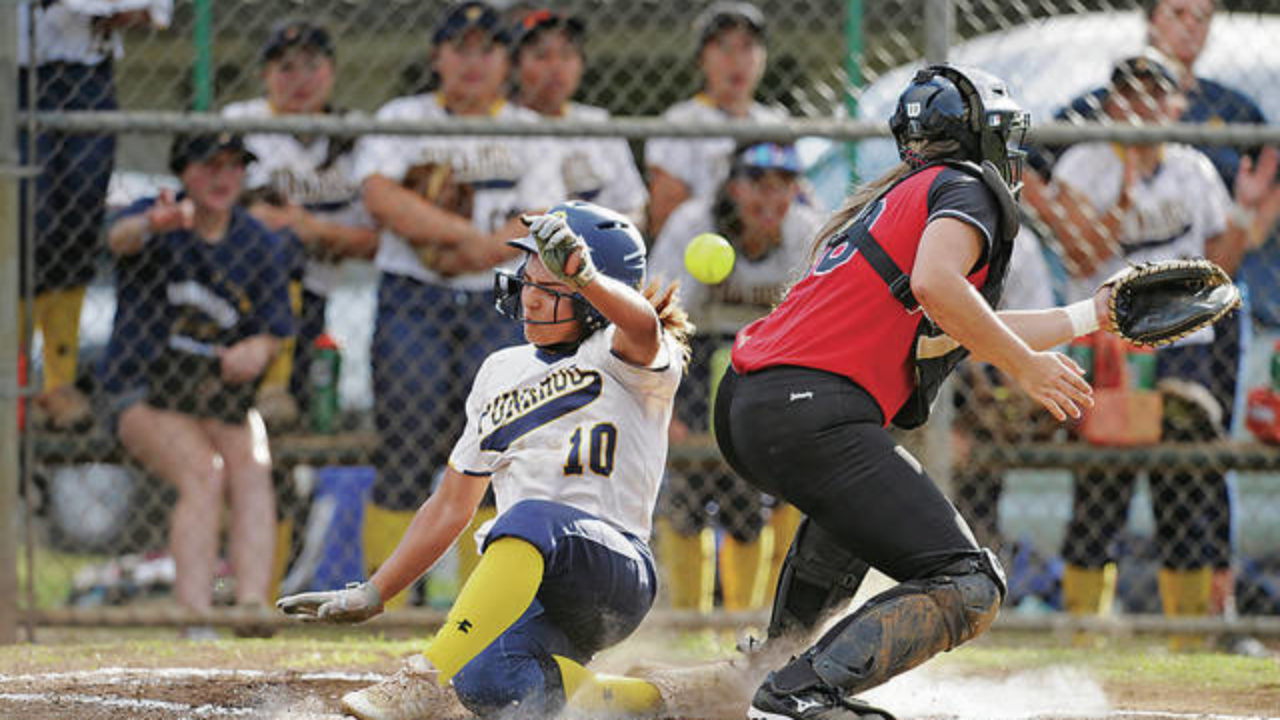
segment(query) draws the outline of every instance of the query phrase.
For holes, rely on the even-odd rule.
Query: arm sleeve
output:
[[[982,181],[962,171],[948,168],[940,173],[931,185],[928,196],[928,223],[943,217],[955,218],[972,226],[983,235],[985,245],[979,265],[984,264],[994,239],[997,235],[1000,214],[997,201]]]

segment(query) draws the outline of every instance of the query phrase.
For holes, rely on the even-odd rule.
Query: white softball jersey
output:
[[[466,404],[467,425],[450,456],[450,467],[468,475],[490,475],[499,516],[521,500],[538,499],[565,504],[596,516],[629,533],[647,541],[651,530],[651,519],[667,457],[667,434],[674,396],[682,375],[681,351],[676,341],[664,332],[662,347],[650,367],[636,366],[617,357],[611,349],[615,328],[611,325],[587,338],[572,356],[552,356],[529,344],[507,348],[491,354],[480,368]]]
[[[246,168],[245,187],[251,190],[269,188],[277,191],[289,201],[302,206],[322,220],[352,227],[373,227],[374,223],[362,204],[359,183],[354,174],[354,151],[343,152],[329,162],[330,143],[339,141],[323,136],[305,139],[282,133],[258,133],[245,135],[244,143],[257,159]],[[340,269],[337,263],[308,257],[302,285],[312,292],[327,297],[340,282]],[[265,97],[228,104],[221,112],[227,118],[269,118],[274,114]]]
[[[1070,292],[1072,301],[1090,297],[1100,284],[1126,265],[1159,260],[1201,258],[1205,255],[1206,241],[1227,229],[1231,198],[1224,184],[1207,157],[1189,145],[1165,144],[1163,157],[1152,177],[1140,180],[1130,191],[1132,204],[1123,221],[1120,240],[1123,255],[1106,260],[1089,279],[1072,279]],[[1083,195],[1101,213],[1114,206],[1121,192],[1124,175],[1124,160],[1111,143],[1088,143],[1074,146],[1064,153],[1054,169],[1054,180],[1068,185]],[[1188,337],[1183,343],[1207,343],[1213,340],[1213,327],[1208,327]]]
[[[474,189],[472,222],[481,232],[491,233],[521,213],[541,211],[566,199],[556,147],[540,138],[433,136],[375,136],[362,137],[356,149],[356,176],[362,180],[376,173],[400,183],[410,168],[425,164],[450,164],[457,182],[470,184]],[[379,270],[461,290],[482,291],[493,287],[492,269],[445,278],[421,264],[410,242],[384,229],[375,262]],[[396,98],[379,109],[377,119],[397,121],[445,118],[450,116],[437,93]],[[492,114],[497,119],[537,122],[538,114],[503,101]]]
[[[120,59],[125,55],[120,31],[102,32],[95,21],[99,18],[132,11],[146,11],[153,26],[159,28],[169,27],[173,13],[173,0],[61,0],[57,2],[19,2],[17,20],[17,54],[19,66],[30,67],[29,31],[34,15],[37,56],[36,66],[51,62],[77,63],[87,65],[97,65],[107,60]]]
[[[621,138],[586,137],[582,138],[552,138],[547,141],[559,150],[562,177],[568,198],[589,201],[623,214],[635,221],[643,220],[648,197],[647,190],[627,141]],[[563,115],[566,119],[601,122],[609,119],[609,112],[605,109],[571,102]]]
[[[645,164],[659,168],[683,182],[688,188],[692,197],[712,194],[728,174],[735,141],[731,138],[700,138],[686,139],[655,137],[646,142],[645,149]],[[673,105],[663,113],[662,118],[674,122],[721,123],[735,118],[713,104],[706,95],[700,94],[692,98]],[[754,102],[748,112],[747,119],[760,122],[779,122],[786,119],[786,112]]]
[[[757,260],[751,260],[738,248],[732,272],[724,281],[715,285],[702,284],[688,272],[684,262],[686,248],[691,239],[704,232],[717,232],[712,213],[713,197],[693,197],[681,204],[669,217],[651,251],[648,273],[652,277],[679,282],[681,302],[700,332],[735,332],[747,322],[764,314],[780,301],[785,290],[803,274],[807,266],[811,244],[823,221],[822,217],[810,207],[794,199],[781,224],[782,243]],[[749,308],[748,314],[723,312],[726,306]]]

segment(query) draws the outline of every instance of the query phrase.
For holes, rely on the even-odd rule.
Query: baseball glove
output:
[[[1136,346],[1158,347],[1174,342],[1214,322],[1241,304],[1240,292],[1227,274],[1213,262],[1204,259],[1149,262],[1124,269],[1107,280],[1102,286],[1111,288],[1109,315],[1118,335]]]
[[[411,167],[405,174],[402,185],[438,207],[467,219],[472,217],[474,202],[474,187],[469,183],[458,182],[452,166],[446,163],[426,163]],[[417,253],[422,263],[429,268],[435,265],[439,249],[433,244],[416,246]]]

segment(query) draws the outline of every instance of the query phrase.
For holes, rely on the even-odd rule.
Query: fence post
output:
[[[954,35],[955,21],[955,10],[953,0],[927,0],[924,14],[925,28],[925,56],[928,63],[933,64],[946,62],[949,55],[949,49]]]
[[[0,0],[0,644],[16,643],[19,616],[17,567],[18,513],[18,434],[17,419],[19,396],[18,368],[19,352],[18,303],[19,289],[18,276],[20,252],[19,246],[18,167],[16,105],[18,94],[17,71],[17,4],[11,0]]]

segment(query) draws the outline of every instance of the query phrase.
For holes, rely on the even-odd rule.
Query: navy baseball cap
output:
[[[256,160],[256,156],[245,147],[242,136],[225,132],[220,133],[179,134],[175,137],[171,146],[170,159],[170,169],[176,175],[180,175],[190,163],[206,161],[224,150],[238,153],[245,165]]]
[[[521,48],[544,30],[563,29],[569,39],[580,48],[586,25],[583,19],[578,16],[545,8],[531,10],[524,14],[516,24],[514,37],[512,43],[514,53],[518,54]]]
[[[786,143],[766,142],[740,143],[732,156],[731,175],[735,176],[775,170],[798,175],[802,169],[798,152],[793,144]]]
[[[505,45],[509,44],[510,38],[501,16],[495,8],[487,3],[476,0],[468,0],[452,5],[444,14],[433,32],[432,43],[437,46],[462,36],[465,32],[474,28],[482,30],[493,39]]]
[[[298,47],[313,50],[331,58],[335,56],[336,51],[330,34],[324,27],[306,20],[286,20],[274,26],[260,52],[260,61],[264,63],[278,59],[290,48]]]
[[[1180,86],[1178,79],[1167,63],[1166,59],[1154,50],[1149,50],[1140,55],[1125,58],[1116,63],[1111,74],[1109,90],[1114,91],[1129,88],[1140,88],[1143,80],[1153,81],[1156,89],[1166,92],[1176,92]]]
[[[729,1],[714,3],[701,13],[696,20],[694,25],[698,39],[697,49],[699,51],[712,39],[724,30],[737,27],[745,28],[753,33],[761,43],[766,39],[766,23],[763,13],[754,5],[747,2]]]

